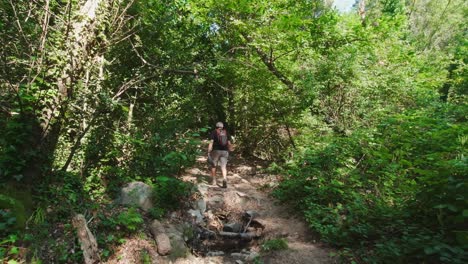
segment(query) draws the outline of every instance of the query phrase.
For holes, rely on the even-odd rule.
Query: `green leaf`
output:
[[[447,208],[451,211],[453,212],[457,212],[458,210],[456,206],[449,204]]]
[[[432,247],[426,247],[425,249],[424,247],[424,252],[428,255],[430,255],[434,253],[435,253],[436,250]]]
[[[14,246],[10,249],[10,254],[11,254],[15,255],[19,253],[19,248]]]
[[[457,242],[461,245],[464,246],[468,245],[468,231],[454,231]]]
[[[463,217],[468,218],[468,209],[464,209],[462,212]]]

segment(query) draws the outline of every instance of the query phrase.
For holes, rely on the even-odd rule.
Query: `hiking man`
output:
[[[216,128],[210,135],[210,142],[208,148],[208,158],[212,160],[210,163],[211,168],[212,184],[215,185],[217,184],[216,177],[216,168],[219,160],[223,179],[223,183],[222,187],[227,189],[227,167],[226,169],[229,153],[230,143],[229,135],[225,129],[222,122],[216,122]]]

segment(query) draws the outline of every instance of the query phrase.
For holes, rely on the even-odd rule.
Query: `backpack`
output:
[[[224,130],[218,131],[217,129],[217,132],[218,142],[220,146],[224,147],[228,145],[228,138],[226,130]]]

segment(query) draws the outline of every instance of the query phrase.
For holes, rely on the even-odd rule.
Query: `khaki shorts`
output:
[[[219,164],[219,166],[221,166],[221,168],[226,168],[227,163],[229,155],[229,152],[224,150],[213,150],[210,154],[213,161],[214,166],[213,164],[211,167],[214,167]],[[219,160],[219,163],[218,162]]]

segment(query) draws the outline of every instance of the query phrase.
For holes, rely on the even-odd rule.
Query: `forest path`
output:
[[[203,196],[202,200],[206,201],[206,211],[209,215],[213,210],[217,223],[235,222],[245,216],[246,211],[254,212],[258,216],[254,217],[256,223],[262,225],[260,238],[250,242],[241,251],[239,247],[234,248],[224,245],[224,250],[221,256],[212,256],[223,250],[208,248],[207,251],[214,250],[205,257],[193,257],[182,262],[178,261],[175,263],[254,263],[254,257],[259,254],[262,261],[257,263],[306,263],[310,264],[327,263],[332,263],[333,259],[329,257],[330,249],[326,249],[324,245],[317,242],[304,220],[297,216],[297,212],[292,211],[288,206],[280,204],[270,195],[272,187],[278,182],[277,176],[262,173],[265,164],[244,161],[231,155],[228,165],[228,184],[227,188],[211,185],[212,180],[210,176],[206,157],[198,157],[196,165],[185,172],[182,176],[183,180],[196,184]],[[271,239],[282,239],[287,241],[288,249],[282,250],[273,250],[269,252],[261,252],[261,245]],[[217,174],[218,184],[222,183],[221,173],[218,167]],[[246,231],[245,220],[241,232]],[[221,220],[216,215],[225,216]],[[222,231],[223,227],[217,227]],[[240,257],[244,253],[244,258]]]

